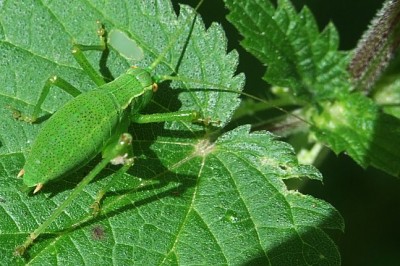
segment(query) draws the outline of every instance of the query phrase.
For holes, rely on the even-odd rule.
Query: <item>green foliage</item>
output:
[[[314,121],[319,130],[316,133],[319,139],[330,144],[333,150],[338,153],[342,151],[348,152],[354,160],[364,167],[371,165],[384,170],[394,176],[398,176],[400,172],[400,166],[398,163],[398,136],[400,132],[400,123],[398,119],[394,117],[380,112],[375,104],[368,98],[360,94],[353,93],[324,106],[322,113],[315,117]]]
[[[347,69],[351,53],[338,51],[338,37],[335,29],[331,23],[320,34],[312,16],[307,8],[303,8],[298,15],[288,0],[279,0],[276,8],[268,1],[259,0],[251,1],[224,0],[231,11],[228,18],[238,29],[244,37],[241,45],[269,67],[264,77],[271,85],[288,87],[290,92],[301,99],[304,119],[312,124],[311,129],[318,141],[325,143],[336,153],[345,152],[353,158],[361,167],[373,166],[395,176],[399,176],[400,168],[397,163],[400,159],[400,139],[398,135],[400,131],[400,121],[386,114],[382,114],[377,105],[365,96],[352,92],[353,87]]]
[[[167,52],[153,74],[160,76],[175,74],[179,80],[161,86],[154,102],[147,112],[174,111],[178,109],[199,110],[204,117],[219,121],[221,127],[228,123],[239,102],[237,92],[243,87],[243,75],[234,76],[237,60],[236,52],[226,53],[226,40],[220,27],[214,23],[206,32],[198,17],[185,48],[190,26],[187,17],[191,13],[187,7],[182,7],[178,19],[168,1],[143,2],[133,5],[122,2],[84,2],[65,4],[61,1],[5,1],[0,5],[0,47],[2,59],[0,63],[0,142],[0,233],[2,262],[6,264],[57,265],[114,265],[199,264],[207,265],[264,262],[272,264],[300,263],[305,264],[340,264],[340,258],[337,248],[325,231],[344,229],[343,221],[339,213],[328,203],[287,189],[282,180],[305,177],[321,180],[323,176],[313,167],[299,164],[291,147],[267,132],[249,132],[249,126],[242,126],[224,133],[188,123],[173,123],[142,125],[132,125],[130,131],[134,137],[135,165],[104,198],[101,215],[92,219],[90,207],[98,190],[112,178],[116,169],[111,167],[85,188],[84,192],[49,228],[47,232],[37,239],[24,258],[12,256],[14,248],[24,240],[30,232],[46,219],[97,161],[63,179],[48,185],[40,194],[32,196],[18,190],[22,180],[16,179],[17,172],[23,167],[25,156],[48,115],[61,107],[70,97],[54,88],[45,104],[40,123],[31,125],[14,120],[6,106],[11,106],[27,113],[31,111],[47,78],[56,73],[85,92],[95,86],[78,66],[70,54],[71,40],[81,43],[95,44],[96,19],[100,19],[109,30],[115,28],[127,33],[144,52],[143,60],[134,63],[140,66],[149,66],[175,38],[179,39]],[[105,58],[94,52],[89,53],[89,60],[107,76],[117,76],[132,64],[112,49]],[[180,36],[176,34],[182,27],[186,30]]]
[[[329,24],[321,34],[309,9],[305,8],[298,14],[288,0],[279,0],[277,8],[267,1],[260,0],[245,2],[230,0],[225,0],[230,10],[229,19],[238,29],[244,37],[242,45],[262,62],[268,64],[267,71],[264,76],[265,80],[274,85],[290,88],[291,92],[297,96],[311,98],[317,100],[329,98],[340,92],[349,88],[348,75],[345,69],[348,58],[347,54],[337,52],[338,44],[338,35],[333,25]]]

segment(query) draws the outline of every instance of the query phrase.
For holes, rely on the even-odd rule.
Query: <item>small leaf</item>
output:
[[[313,120],[318,128],[315,132],[320,140],[325,141],[331,144],[331,148],[337,153],[345,151],[358,163],[364,167],[371,165],[395,176],[399,176],[400,172],[400,166],[398,163],[400,156],[398,147],[400,147],[400,141],[398,137],[400,133],[400,121],[394,117],[380,112],[377,107],[371,100],[360,94],[350,94],[343,98],[332,103],[326,103],[323,107],[323,112],[315,116]]]

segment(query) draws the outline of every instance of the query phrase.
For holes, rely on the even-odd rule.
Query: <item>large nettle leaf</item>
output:
[[[312,167],[298,164],[291,147],[265,132],[249,133],[249,127],[244,126],[218,136],[214,130],[200,125],[177,122],[131,126],[130,132],[134,137],[135,164],[109,191],[103,201],[100,215],[93,218],[90,207],[98,190],[110,181],[118,168],[111,167],[103,171],[34,243],[23,257],[13,257],[13,250],[19,244],[60,205],[79,181],[99,160],[95,160],[86,167],[48,185],[36,196],[19,191],[22,181],[15,177],[23,165],[32,143],[47,117],[72,97],[54,87],[43,106],[39,123],[31,125],[13,119],[7,105],[28,113],[32,111],[47,78],[56,73],[84,92],[95,86],[70,55],[71,40],[87,44],[97,43],[95,20],[100,19],[108,30],[117,29],[127,34],[144,54],[134,62],[129,62],[110,46],[110,54],[101,56],[96,52],[87,52],[90,62],[99,67],[104,75],[116,77],[132,64],[147,66],[166,51],[154,74],[160,76],[175,73],[180,80],[161,85],[158,94],[147,112],[157,112],[182,109],[197,110],[204,116],[225,125],[239,102],[237,93],[220,92],[220,87],[238,91],[243,87],[243,75],[234,76],[237,60],[236,52],[226,53],[226,40],[221,28],[214,24],[206,30],[198,17],[185,47],[189,34],[193,11],[181,5],[179,17],[174,13],[170,1],[120,2],[72,2],[67,5],[61,1],[2,1],[0,8],[0,92],[0,166],[0,256],[5,264],[98,265],[127,265],[135,263],[139,265],[176,264],[191,265],[242,264],[260,261],[268,263],[337,264],[341,261],[337,248],[324,230],[343,230],[343,222],[339,213],[326,202],[286,189],[282,179],[306,177],[321,180],[321,174]]]
[[[293,94],[301,99],[304,104],[305,116],[308,121],[314,123],[311,129],[319,141],[326,142],[336,153],[345,152],[355,160],[361,167],[373,166],[395,176],[399,176],[400,168],[398,162],[400,158],[400,139],[398,135],[400,131],[400,121],[386,114],[382,114],[377,106],[365,96],[357,94],[351,92],[352,86],[347,68],[350,53],[338,51],[339,38],[335,28],[331,23],[320,33],[318,27],[311,13],[305,6],[298,14],[289,0],[279,0],[276,7],[269,1],[260,0],[246,1],[224,0],[230,10],[229,19],[238,29],[244,37],[242,45],[268,67],[264,78],[273,85],[288,87]]]

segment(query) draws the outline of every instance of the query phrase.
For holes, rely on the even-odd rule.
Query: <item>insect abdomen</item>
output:
[[[24,167],[24,183],[31,188],[39,183],[45,183],[62,175],[78,168],[86,164],[98,154],[113,134],[122,117],[123,110],[120,109],[113,96],[103,90],[98,89],[82,94],[69,102],[49,119],[39,133],[32,147],[31,151]]]

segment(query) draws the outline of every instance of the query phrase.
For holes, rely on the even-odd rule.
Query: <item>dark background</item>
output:
[[[325,200],[333,205],[344,217],[346,225],[345,233],[335,238],[341,252],[343,265],[400,265],[400,219],[398,213],[400,209],[400,197],[398,197],[400,190],[400,180],[374,169],[365,170],[361,168],[345,155],[337,156],[331,152],[319,168],[324,177],[324,185],[317,182],[310,182],[300,191]],[[363,31],[367,29],[369,22],[381,6],[384,0],[291,0],[299,10],[304,4],[309,7],[319,23],[321,29],[330,21],[334,23],[341,37],[340,46],[341,50],[349,50],[354,48]],[[241,64],[238,71],[246,74],[246,88],[263,88],[267,86],[261,78],[266,69],[258,61],[248,54],[239,46],[240,36],[233,27],[225,19],[227,11],[224,7],[222,0],[206,1],[199,10],[207,26],[214,20],[222,24],[228,36],[229,44],[229,50],[235,49],[239,51]],[[186,3],[195,6],[199,0],[183,0],[174,2]],[[248,66],[253,66],[249,70]]]

